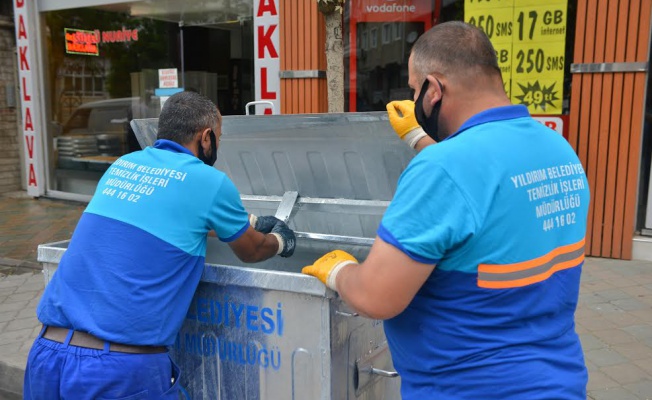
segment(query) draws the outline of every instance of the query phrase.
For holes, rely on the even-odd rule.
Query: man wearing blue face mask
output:
[[[28,356],[24,387],[24,399],[178,399],[179,368],[169,359],[167,346],[173,345],[204,269],[207,234],[212,231],[218,239],[227,243],[242,262],[262,261],[277,255],[288,257],[294,253],[295,236],[285,223],[271,216],[256,217],[245,212],[236,187],[224,173],[214,168],[221,131],[221,116],[217,108],[208,98],[194,92],[183,92],[170,96],[159,116],[158,139],[152,147],[123,156],[113,163],[99,182],[95,194],[80,219],[68,247],[37,308],[37,315],[43,327]]]
[[[382,319],[393,361],[401,377],[401,392],[404,400],[521,399],[586,399],[587,374],[580,342],[574,328],[574,314],[578,299],[590,191],[583,168],[574,151],[562,136],[532,119],[524,105],[512,105],[506,96],[493,47],[483,31],[462,22],[446,22],[432,28],[416,41],[409,60],[409,86],[415,90],[415,101],[392,102],[387,106],[391,124],[402,139],[419,152],[400,176],[397,190],[382,220],[369,255],[362,263],[340,249],[327,254],[303,270],[337,291],[354,310],[373,318]]]

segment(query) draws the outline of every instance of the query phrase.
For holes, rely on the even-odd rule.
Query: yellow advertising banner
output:
[[[566,31],[566,4],[556,5],[547,3],[543,5],[523,7],[517,5],[514,9],[514,42],[546,42],[555,41],[565,45]]]
[[[511,43],[513,34],[513,7],[498,7],[494,9],[475,9],[465,13],[465,21],[483,30],[494,44],[501,43]]]
[[[517,2],[520,0],[465,0],[465,14],[470,10],[474,10],[495,9],[500,7],[513,8],[515,2]]]
[[[492,42],[497,53],[498,60],[507,94],[513,103],[526,105],[532,114],[561,114],[562,110],[567,11],[567,0],[551,0],[544,2],[536,0],[465,0],[465,21],[483,30]]]
[[[567,0],[544,0],[546,1],[540,0],[513,0],[512,4],[516,7],[527,6],[535,6],[544,5],[551,5],[553,4],[558,5],[562,5],[566,6],[567,2]],[[491,2],[491,0],[488,1]]]
[[[511,98],[512,65],[512,42],[506,43],[495,43],[494,47],[496,51],[498,62],[499,67],[501,71],[505,89],[507,96]]]

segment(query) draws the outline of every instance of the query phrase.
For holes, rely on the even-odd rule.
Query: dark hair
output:
[[[167,139],[181,144],[185,144],[191,141],[196,133],[208,128],[215,130],[220,122],[218,116],[218,108],[210,99],[198,93],[194,92],[185,91],[173,95],[166,101],[158,119],[158,139]]]
[[[451,21],[436,25],[425,33],[417,40],[412,49],[412,58],[415,72],[423,77],[435,71],[445,74],[475,74],[482,72],[488,75],[495,75],[502,77],[498,64],[495,50],[489,39],[483,31],[469,24],[458,21]]]

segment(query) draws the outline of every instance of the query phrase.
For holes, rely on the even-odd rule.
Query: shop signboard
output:
[[[168,68],[166,69],[158,69],[159,83],[159,88],[178,88],[178,73],[176,68]]]
[[[279,113],[281,109],[280,98],[280,64],[279,51],[280,47],[279,30],[279,0],[254,0],[254,49],[255,101],[268,101],[273,104],[273,108],[262,105],[256,105],[256,114],[268,114]]]
[[[485,32],[496,48],[499,64],[507,93],[513,103],[526,105],[532,114],[551,115],[561,114],[562,110],[567,12],[567,0],[551,0],[544,2],[536,0],[465,0],[465,21],[480,28]]]
[[[16,34],[17,56],[18,60],[21,101],[22,123],[21,127],[22,135],[22,145],[24,145],[26,186],[28,195],[35,197],[44,194],[45,184],[42,166],[43,160],[40,103],[41,96],[36,95],[37,74],[35,69],[36,39],[35,29],[36,11],[36,2],[25,0],[14,0],[14,14]]]
[[[78,29],[64,28],[65,44],[66,54],[88,55],[99,56],[99,35],[96,35],[97,32]]]

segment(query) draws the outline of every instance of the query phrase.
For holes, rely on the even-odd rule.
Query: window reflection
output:
[[[162,97],[159,87],[159,69],[176,69],[178,90],[191,90],[204,94],[218,104],[223,115],[244,114],[244,105],[254,97],[252,1],[208,2],[175,0],[163,2],[140,2],[47,12],[42,14],[44,38],[44,63],[47,93],[48,131],[50,157],[49,190],[91,195],[101,175],[118,156],[141,149],[128,122],[135,118],[153,118],[159,116]]]

